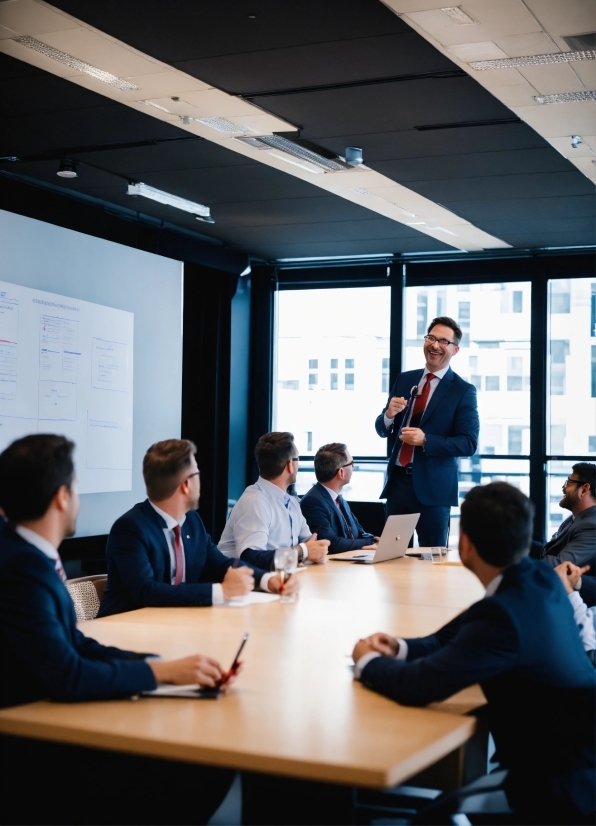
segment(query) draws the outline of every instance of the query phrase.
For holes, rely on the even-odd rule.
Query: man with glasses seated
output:
[[[355,463],[344,443],[331,443],[319,448],[314,459],[314,468],[317,482],[301,500],[300,507],[309,524],[319,537],[330,541],[329,552],[331,554],[360,549],[376,550],[376,538],[369,533],[365,532],[341,494],[342,490],[351,480]]]
[[[106,551],[108,563],[108,581],[98,616],[106,616],[144,607],[221,605],[234,597],[244,596],[255,587],[255,580],[262,589],[277,593],[281,587],[280,577],[257,567],[243,564],[236,566],[220,552],[208,534],[197,511],[200,493],[200,475],[195,458],[196,446],[188,440],[171,439],[151,445],[144,458],[143,472],[148,498],[135,506],[115,522],[109,534]],[[284,590],[290,591],[295,586],[287,582]]]
[[[543,559],[554,567],[568,561],[578,567],[590,566],[589,574],[594,576],[596,563],[596,464],[583,462],[572,465],[572,472],[563,484],[563,497],[559,503],[560,507],[571,511],[571,515],[564,520],[549,542],[543,547],[537,542],[532,543],[531,555],[536,558]],[[582,587],[582,577],[575,586],[577,591]]]
[[[288,493],[288,488],[296,482],[300,455],[290,432],[270,432],[260,438],[255,448],[255,456],[260,474],[255,484],[248,486],[234,507],[222,534],[218,548],[225,555],[269,570],[273,565],[275,549],[296,546],[299,563],[306,561],[322,562],[327,554],[329,541],[325,539],[320,540],[311,531],[303,515],[297,498]],[[294,586],[295,576],[286,581]]]
[[[476,390],[473,385],[465,381],[450,368],[450,360],[458,353],[462,332],[458,324],[450,317],[437,317],[430,323],[423,345],[425,368],[401,373],[392,388],[386,407],[375,421],[376,432],[383,438],[393,437],[394,441],[381,498],[386,498],[386,516],[394,514],[421,513],[416,530],[420,546],[444,546],[447,542],[450,507],[458,504],[458,475],[457,458],[470,456],[476,451],[479,431]]]

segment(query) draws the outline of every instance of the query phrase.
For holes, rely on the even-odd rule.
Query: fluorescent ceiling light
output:
[[[249,137],[245,138],[241,137],[234,139],[260,150],[272,149],[277,149],[294,157],[320,168],[325,172],[345,171],[351,168],[336,160],[326,158],[319,154],[283,137],[275,135],[267,135],[256,138]],[[287,160],[285,157],[280,159]]]
[[[596,91],[587,91],[585,92],[576,92],[539,96],[534,96],[535,101],[540,104],[553,104],[573,102],[579,102],[596,100]]]
[[[145,105],[150,106],[168,114],[172,114],[172,112],[164,107],[154,102],[146,100],[139,101],[139,102]]]
[[[399,213],[409,217],[416,217],[415,214],[402,208],[394,202],[375,193],[373,193],[362,187],[358,187],[350,190],[354,193],[379,198],[392,206]]]
[[[138,90],[139,87],[129,82],[110,73],[93,66],[70,55],[41,42],[30,36],[22,36],[24,37],[14,38],[14,42],[18,43],[58,62],[90,76],[100,81],[115,87],[122,91],[134,90]]]
[[[253,133],[256,131],[248,127],[237,124],[223,117],[211,117],[209,118],[196,118],[195,120],[220,132],[228,134],[246,134]]]
[[[596,50],[592,50],[577,51],[547,54],[497,59],[493,60],[475,61],[469,63],[470,67],[476,70],[484,70],[508,68],[518,68],[520,67],[547,64],[564,63],[586,60],[592,60],[596,59]]]
[[[459,6],[454,7],[445,7],[440,10],[450,17],[452,21],[459,25],[469,25],[474,24],[477,22]]]
[[[127,195],[141,196],[195,215],[201,220],[209,222],[213,222],[211,216],[209,207],[199,204],[154,188],[143,183],[138,183],[134,184],[129,184],[127,190]]]

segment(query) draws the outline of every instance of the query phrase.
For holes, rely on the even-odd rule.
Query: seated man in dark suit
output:
[[[331,443],[319,448],[315,456],[314,467],[317,482],[300,501],[300,508],[312,531],[321,539],[326,539],[330,541],[328,553],[333,554],[363,548],[372,550],[376,549],[375,538],[372,534],[365,532],[341,494],[342,489],[349,483],[353,472],[354,462],[345,444]]]
[[[276,593],[281,592],[280,576],[244,563],[234,567],[232,560],[223,555],[207,533],[197,510],[200,493],[200,475],[195,458],[196,446],[188,440],[171,439],[151,445],[144,458],[142,469],[149,499],[136,505],[115,522],[109,534],[106,551],[108,563],[108,581],[99,612],[99,617],[150,606],[199,606],[220,605],[236,596],[243,596],[255,587],[255,575],[260,588]],[[296,577],[287,580],[282,589],[290,594],[297,586]]]
[[[380,633],[358,642],[354,650],[355,674],[365,685],[401,703],[419,706],[444,699],[470,685],[480,683],[488,702],[489,721],[502,769],[508,770],[505,787],[510,806],[523,823],[593,823],[595,798],[594,744],[596,672],[585,653],[574,621],[572,607],[556,573],[549,567],[527,559],[533,516],[531,502],[517,489],[501,481],[470,490],[461,507],[459,550],[462,562],[485,585],[486,596],[434,634],[423,638],[402,640]],[[573,709],[573,720],[556,709]]]
[[[168,662],[154,656],[103,646],[78,631],[72,599],[64,585],[65,573],[57,550],[64,538],[74,534],[79,503],[73,460],[74,444],[61,436],[38,434],[15,441],[0,455],[0,505],[9,521],[0,534],[0,708],[46,699],[64,702],[127,698],[155,688],[159,683],[215,685],[224,673],[218,662],[206,656],[196,655]],[[0,738],[3,813],[7,822],[79,823],[82,816],[89,823],[113,822],[114,801],[127,799],[127,823],[172,823],[172,788],[177,788],[177,814],[192,807],[192,819],[177,822],[206,822],[225,796],[234,774],[210,767],[178,766],[166,761],[110,753],[4,736]],[[35,776],[35,795],[22,795],[23,777]],[[192,787],[191,801],[183,790]]]
[[[596,572],[596,464],[584,462],[573,464],[572,472],[563,485],[563,497],[559,503],[560,507],[571,511],[571,516],[564,520],[549,542],[543,547],[537,542],[532,543],[531,556],[546,560],[553,568],[564,562],[569,562],[579,567],[590,566],[589,574],[593,577]]]

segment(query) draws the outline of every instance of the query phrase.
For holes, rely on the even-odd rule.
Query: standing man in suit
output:
[[[571,515],[563,521],[549,542],[543,547],[537,542],[532,543],[531,556],[544,560],[554,567],[564,562],[569,562],[578,567],[590,566],[589,573],[592,577],[596,572],[596,465],[592,463],[580,462],[572,465],[572,472],[563,485],[563,497],[559,503],[560,507],[571,511]],[[581,577],[577,589],[582,587]]]
[[[298,471],[299,453],[292,434],[288,432],[270,432],[260,438],[255,448],[255,453],[260,475],[255,484],[247,487],[233,509],[222,534],[218,547],[227,557],[244,560],[250,564],[269,569],[273,566],[275,549],[296,546],[299,563],[306,561],[317,562],[323,561],[328,551],[329,542],[312,533],[303,515],[297,498],[288,493],[288,488],[295,483]]]
[[[475,387],[462,379],[449,367],[451,359],[458,353],[462,334],[459,326],[452,318],[440,317],[432,321],[424,338],[423,350],[426,363],[424,369],[403,372],[398,376],[385,409],[376,420],[375,427],[379,436],[386,438],[391,434],[397,436],[389,460],[385,485],[380,498],[386,498],[386,515],[412,513],[421,513],[416,529],[420,546],[446,546],[450,507],[458,504],[457,457],[473,455],[477,448],[479,425]]]
[[[596,673],[585,653],[574,620],[572,607],[556,573],[549,567],[527,559],[534,511],[525,494],[504,482],[497,482],[470,490],[461,507],[459,550],[462,563],[476,575],[486,590],[485,597],[431,636],[405,640],[378,633],[358,642],[354,650],[355,675],[363,684],[403,704],[418,706],[445,699],[469,685],[480,683],[488,703],[489,721],[502,769],[508,770],[505,787],[510,805],[522,823],[593,823],[595,797],[594,744]],[[572,710],[573,720],[553,708],[554,697],[558,708]]]
[[[143,472],[148,498],[135,506],[116,521],[109,534],[106,551],[108,563],[108,581],[99,612],[99,617],[150,606],[183,606],[220,605],[236,596],[242,596],[253,589],[256,580],[262,590],[279,593],[282,587],[279,575],[244,563],[237,567],[220,552],[207,533],[197,511],[200,493],[200,474],[195,458],[196,446],[188,440],[171,439],[151,445],[144,458]],[[284,593],[292,593],[298,584],[290,578],[283,587]]]
[[[372,534],[365,532],[341,494],[342,489],[350,482],[354,467],[354,462],[345,444],[331,443],[319,448],[315,456],[314,467],[317,482],[301,500],[300,507],[307,521],[319,538],[330,540],[329,553],[333,554],[358,549],[376,550],[375,538]]]

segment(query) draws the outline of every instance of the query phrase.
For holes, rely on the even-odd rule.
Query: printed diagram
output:
[[[127,346],[123,343],[108,341],[98,338],[92,338],[92,388],[120,392],[126,392],[127,386]]]
[[[10,401],[16,398],[17,390],[18,344],[18,329],[19,307],[18,302],[1,300],[0,305],[0,400]]]
[[[77,417],[77,361],[80,354],[77,349],[78,335],[78,321],[41,314],[40,319],[40,362],[39,385],[39,409],[38,416],[40,420],[66,420],[75,421]]]

